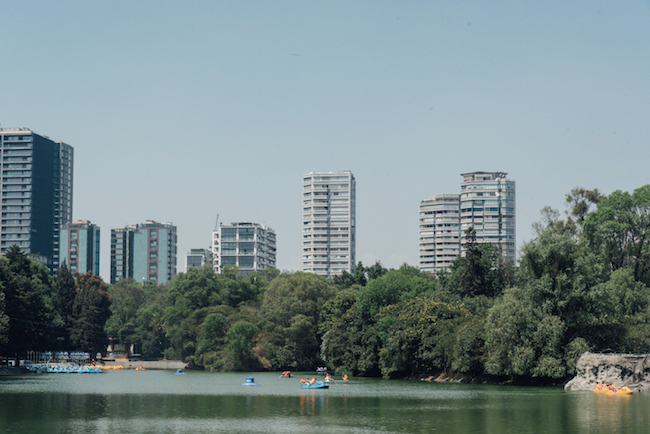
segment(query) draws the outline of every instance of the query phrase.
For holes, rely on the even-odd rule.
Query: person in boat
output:
[[[346,373],[343,377],[343,381],[347,381],[348,380],[348,376]]]
[[[313,376],[310,382],[311,384],[315,384],[316,382],[316,380]]]
[[[328,373],[326,373],[325,378],[326,381],[331,381],[332,379],[331,375]]]

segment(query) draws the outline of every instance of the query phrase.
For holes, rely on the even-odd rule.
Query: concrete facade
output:
[[[419,211],[419,270],[435,273],[448,268],[455,257],[463,254],[463,246],[466,242],[465,232],[470,226],[476,231],[476,242],[494,244],[502,258],[516,260],[516,242],[515,181],[507,179],[507,172],[470,172],[462,174],[461,194],[439,194],[430,199],[421,201]]]
[[[461,185],[460,207],[461,231],[461,245],[465,243],[464,231],[471,226],[476,232],[476,243],[490,243],[496,245],[501,256],[506,259],[516,259],[516,240],[515,225],[516,221],[515,204],[515,181],[506,179],[507,172],[473,172],[462,174],[463,178]]]
[[[211,249],[191,249],[189,253],[186,254],[185,259],[185,267],[186,271],[192,268],[201,268],[203,265],[208,264],[212,266],[213,262],[213,255]]]
[[[424,200],[420,203],[419,222],[419,270],[435,273],[448,268],[451,263],[460,253],[460,194],[439,194],[430,199]]]
[[[62,226],[60,232],[60,266],[65,261],[68,268],[72,273],[78,272],[83,274],[89,271],[96,275],[99,275],[100,265],[100,227],[88,221],[76,221]]]
[[[303,176],[302,250],[303,248],[302,271],[318,274],[328,278],[340,274],[344,271],[350,272],[355,265],[356,247],[356,182],[353,174],[349,170],[339,172],[311,172]]]
[[[221,274],[226,266],[238,267],[240,273],[248,273],[276,267],[276,236],[274,230],[262,224],[248,222],[234,222],[229,225],[220,225],[213,233],[212,245],[213,265],[215,272]]]
[[[176,227],[169,223],[160,223],[152,220],[148,220],[144,223],[111,229],[111,284],[127,277],[131,277],[138,282],[143,281],[152,281],[159,285],[168,282],[177,271],[177,238]]]

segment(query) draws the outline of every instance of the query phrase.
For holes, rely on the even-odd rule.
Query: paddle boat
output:
[[[634,392],[626,386],[619,388],[613,385],[607,385],[604,383],[596,383],[593,392],[597,394],[604,394],[610,396],[625,396],[630,395]]]
[[[182,369],[178,368],[176,372],[176,375],[184,375],[186,374]]]
[[[123,370],[124,368],[124,366],[120,365],[102,365],[98,367],[103,370]]]
[[[317,367],[316,372],[320,374],[324,374],[327,373],[327,367]]]
[[[301,379],[300,382],[300,386],[298,386],[302,389],[324,389],[329,388],[329,385],[324,383],[323,381],[318,380],[318,381],[313,378],[311,380]]]
[[[100,373],[103,371],[96,367],[87,365],[83,366],[59,365],[51,365],[49,366],[39,367],[37,372],[48,373],[62,373],[66,374],[87,373]]]
[[[280,378],[291,378],[292,376],[291,372],[289,371],[285,371],[281,374]]]
[[[259,386],[259,384],[255,383],[253,377],[247,377],[245,383],[242,383],[242,386]]]
[[[138,371],[146,371],[146,369],[142,366],[138,367],[137,367],[133,370]]]
[[[326,383],[341,383],[345,384],[348,383],[348,376],[347,374],[343,376],[342,380],[334,380],[332,377],[329,373],[326,373],[323,381]]]

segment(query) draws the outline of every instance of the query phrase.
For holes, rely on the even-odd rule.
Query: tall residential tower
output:
[[[72,273],[77,272],[83,274],[89,271],[96,275],[100,275],[100,268],[99,264],[100,254],[100,227],[88,221],[77,221],[62,226],[60,232],[60,266],[65,261],[68,268]]]
[[[471,226],[476,232],[476,243],[490,243],[496,245],[499,253],[503,258],[514,260],[516,255],[515,212],[515,181],[506,179],[507,173],[503,172],[472,172],[462,174],[460,203],[461,245],[465,243],[464,231]]]
[[[419,270],[435,273],[443,269],[447,269],[451,263],[460,253],[460,194],[439,194],[430,199],[424,200],[420,203],[419,224]]]
[[[419,269],[425,271],[436,272],[448,268],[454,258],[462,254],[465,241],[465,232],[470,226],[476,231],[476,243],[490,243],[496,245],[502,258],[514,260],[516,252],[515,223],[515,181],[506,179],[507,172],[471,172],[462,174],[461,194],[439,194],[420,203],[419,218]]]
[[[11,245],[16,245],[29,254],[36,255],[52,270],[57,270],[60,260],[60,227],[71,221],[73,201],[73,148],[69,145],[35,133],[27,128],[0,128],[0,148],[2,152],[0,189],[2,193],[2,212],[0,226],[0,254],[4,254]]]
[[[303,233],[302,243],[303,251],[302,270],[324,276],[328,278],[340,274],[344,271],[351,271],[355,264],[355,258],[356,220],[355,216],[356,198],[355,193],[356,185],[354,176],[349,170],[340,172],[311,172],[303,176]]]
[[[144,223],[111,229],[111,273],[110,280],[111,284],[129,276],[138,282],[145,280],[160,284],[168,282],[177,271],[177,238],[176,227],[169,223],[160,223],[149,219]]]

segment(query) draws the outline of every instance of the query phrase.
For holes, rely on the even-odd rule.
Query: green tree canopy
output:
[[[382,307],[394,304],[414,298],[418,296],[429,295],[435,290],[436,285],[432,275],[420,271],[414,267],[408,266],[406,264],[397,270],[391,270],[380,277],[372,280],[364,287],[359,289],[357,296],[357,307],[362,314],[369,318],[374,318]]]
[[[106,323],[111,314],[108,287],[98,276],[89,271],[85,274],[77,274],[76,280],[77,288],[77,295],[75,299],[73,308],[75,317],[75,323],[71,333],[72,343],[77,349],[87,351],[93,354],[105,351],[108,341],[105,329]]]
[[[646,185],[637,189],[631,194],[617,190],[598,204],[597,210],[589,214],[584,221],[584,231],[587,244],[602,260],[612,271],[629,266],[634,270],[635,280],[643,282],[650,286],[650,185]]]
[[[144,291],[143,286],[130,278],[120,280],[109,287],[108,292],[111,301],[110,306],[111,315],[106,322],[106,330],[110,338],[118,341],[128,349],[133,344],[139,344],[140,339],[136,329],[138,321],[138,311],[144,302]]]
[[[51,282],[48,269],[43,265],[28,258],[26,253],[22,252],[19,247],[14,245],[10,247],[4,257],[0,259],[0,281],[3,286],[5,298],[5,314],[9,319],[9,327],[4,352],[13,356],[17,356],[24,351],[42,348],[55,332],[53,325],[54,316],[50,298]]]
[[[54,308],[60,319],[60,331],[56,336],[57,342],[56,349],[63,350],[68,350],[71,346],[70,334],[74,324],[74,301],[77,294],[74,277],[69,271],[65,259],[54,276],[52,287],[52,299]]]

